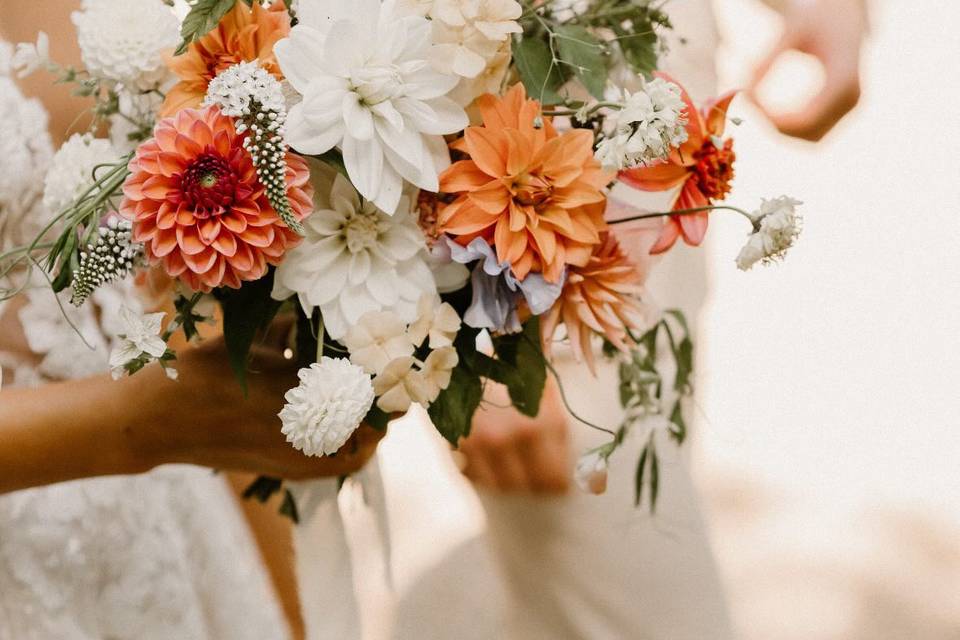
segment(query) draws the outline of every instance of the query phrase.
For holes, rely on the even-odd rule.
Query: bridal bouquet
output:
[[[583,455],[577,477],[589,491],[603,491],[607,460],[639,424],[650,431],[637,471],[637,502],[648,484],[656,500],[657,466],[653,424],[681,442],[685,433],[682,399],[691,392],[692,347],[682,313],[656,313],[643,301],[642,274],[617,238],[620,225],[646,218],[659,220],[652,254],[668,251],[678,239],[699,246],[713,209],[737,210],[750,222],[750,236],[736,263],[743,269],[781,257],[798,235],[797,201],[784,197],[766,201],[753,213],[719,204],[729,193],[736,154],[725,132],[732,93],[698,107],[677,81],[657,71],[662,31],[672,28],[658,1],[642,0],[332,0],[194,0],[182,5],[161,0],[85,0],[74,16],[84,68],[61,67],[47,57],[46,37],[19,46],[13,64],[24,73],[43,68],[91,98],[94,121],[88,133],[73,135],[56,154],[45,180],[46,228],[29,244],[3,254],[3,276],[18,266],[39,270],[77,306],[104,283],[158,273],[174,283],[176,316],[164,327],[162,314],[124,314],[126,332],[110,360],[116,375],[131,374],[155,360],[175,377],[175,354],[166,343],[176,330],[194,339],[206,299],[218,302],[234,374],[243,385],[251,344],[282,309],[298,315],[294,352],[304,365],[279,417],[288,442],[308,455],[336,455],[362,422],[378,428],[416,403],[426,408],[437,430],[454,445],[467,434],[488,380],[504,384],[516,409],[532,417],[538,410],[556,343],[567,343],[574,356],[593,370],[597,355],[618,360],[626,419],[621,425],[591,425],[610,433],[610,443]],[[673,190],[673,210],[641,213],[611,199],[615,183],[646,191]],[[279,486],[266,480],[254,494]]]

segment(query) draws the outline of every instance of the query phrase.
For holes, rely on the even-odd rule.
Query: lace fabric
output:
[[[207,469],[171,465],[140,476],[118,476],[82,480],[0,495],[0,640],[284,640],[290,635],[251,534],[224,480]],[[0,320],[16,315],[31,354],[0,351],[5,386],[30,386],[107,371],[109,350],[117,331],[117,312],[121,304],[138,305],[131,289],[123,285],[101,288],[85,306],[77,310],[40,283],[22,292],[15,304],[0,305]],[[0,181],[0,244],[19,243],[36,217],[25,218],[8,204],[21,201],[13,184]],[[0,66],[3,114],[36,114],[37,103],[24,99]],[[26,169],[5,154],[0,156],[0,177]],[[10,107],[17,100],[34,104],[29,108]],[[9,47],[0,42],[0,55]]]

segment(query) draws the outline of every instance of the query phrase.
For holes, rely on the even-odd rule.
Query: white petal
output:
[[[324,49],[325,57],[325,63],[330,70],[342,77],[349,77],[351,70],[364,65],[368,35],[361,30],[360,24],[352,20],[337,20],[331,27],[327,37]]]
[[[285,136],[290,147],[302,153],[310,155],[318,155],[330,150],[342,140],[344,132],[344,127],[342,123],[338,122],[332,126],[325,129],[319,129],[313,126],[304,116],[302,107],[303,102],[291,108],[285,124]]]
[[[376,201],[381,188],[382,176],[384,172],[384,155],[379,141],[376,136],[368,140],[359,140],[349,135],[345,135],[342,144],[343,158],[348,175],[359,193],[369,200]]]
[[[348,282],[350,286],[358,285],[367,280],[370,275],[370,265],[371,259],[368,251],[361,251],[356,253],[352,254],[351,258]],[[379,274],[374,274],[373,279],[377,278]]]
[[[374,135],[374,120],[371,111],[362,103],[359,95],[354,92],[348,92],[344,94],[342,102],[343,117],[348,133],[355,138],[362,140],[368,140]]]
[[[317,75],[318,67],[324,60],[324,34],[311,26],[301,23],[291,30],[289,37],[279,40],[274,46],[274,52],[280,67],[285,77],[298,92],[304,93],[312,78]]]
[[[390,164],[384,164],[381,179],[380,191],[374,203],[380,210],[390,215],[396,212],[400,203],[403,189],[403,182],[399,173]]]

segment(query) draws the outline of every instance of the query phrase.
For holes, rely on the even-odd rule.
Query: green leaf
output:
[[[682,403],[682,399],[678,399],[675,404],[670,416],[670,422],[676,427],[670,431],[671,436],[676,440],[678,444],[682,444],[685,439],[687,431],[686,423],[683,414]]]
[[[346,169],[342,154],[338,149],[334,148],[328,151],[313,157],[333,167],[336,171],[349,180],[350,178]]]
[[[607,82],[608,70],[606,62],[605,47],[589,30],[582,26],[576,25],[561,25],[556,28],[555,42],[559,52],[560,58],[573,72],[590,94],[599,100],[603,100]]]
[[[656,451],[651,441],[650,446],[650,465],[651,469],[650,480],[650,485],[651,513],[655,513],[656,506],[659,490],[659,463]]]
[[[643,450],[639,459],[635,476],[635,506],[639,506],[642,499],[643,484],[648,453],[648,446],[643,448]]]
[[[546,379],[546,361],[541,348],[539,322],[538,317],[533,317],[524,324],[522,333],[499,336],[493,340],[494,349],[500,361],[510,366],[504,370],[505,376],[501,382],[506,385],[514,407],[523,414],[532,417],[538,414]]]
[[[540,101],[543,105],[550,105],[562,103],[563,99],[558,92],[563,83],[563,75],[561,70],[555,62],[548,43],[541,38],[525,34],[522,38],[514,38],[513,57],[521,78],[529,96]]]
[[[459,439],[469,434],[473,416],[482,399],[483,387],[480,377],[466,367],[458,366],[453,370],[449,386],[439,394],[438,398],[429,406],[428,413],[435,427],[442,436],[454,446],[457,446]]]
[[[257,332],[267,327],[278,311],[282,303],[271,298],[271,293],[273,286],[273,269],[268,274],[256,281],[244,282],[240,289],[228,289],[222,288],[216,291],[223,310],[223,323],[224,337],[231,367],[238,381],[246,393],[246,375],[249,353]]]
[[[236,0],[196,0],[192,4],[191,9],[182,22],[180,34],[183,41],[173,55],[180,55],[186,51],[189,45],[217,27],[220,21],[236,4]]]
[[[626,61],[635,72],[648,76],[658,68],[658,50],[659,38],[652,24],[648,23],[644,24],[641,23],[628,30],[619,25],[610,25],[617,37],[617,41]]]
[[[390,414],[386,413],[374,404],[368,412],[364,419],[364,422],[375,429],[381,431],[385,431],[391,419]]]
[[[255,499],[262,503],[266,502],[277,492],[281,490],[282,486],[282,480],[267,476],[258,476],[244,491],[242,495],[244,499]]]
[[[295,524],[299,524],[300,520],[298,511],[295,500],[292,493],[289,489],[284,489],[284,498],[279,509],[280,514],[289,518]]]

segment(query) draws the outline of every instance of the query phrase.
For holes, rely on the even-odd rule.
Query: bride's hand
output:
[[[856,106],[860,96],[860,64],[861,46],[867,32],[867,14],[864,0],[793,0],[784,13],[784,30],[780,40],[757,67],[748,92],[754,101],[781,132],[787,135],[813,141],[819,140],[830,131],[839,120]],[[815,56],[824,70],[824,83],[820,92],[796,112],[783,114],[771,113],[757,96],[757,88],[766,78],[771,69],[784,52],[794,50]]]
[[[171,462],[183,462],[234,471],[245,471],[291,479],[346,475],[359,470],[371,458],[383,433],[364,424],[335,456],[309,457],[293,448],[281,433],[278,413],[283,405],[285,392],[297,384],[297,366],[273,349],[255,347],[247,375],[247,395],[231,372],[223,338],[207,339],[196,348],[182,350],[176,364],[179,374],[178,381],[168,380],[160,368],[155,365],[121,381],[129,397],[137,398],[142,410],[141,418],[128,430],[132,454],[145,468]]]

